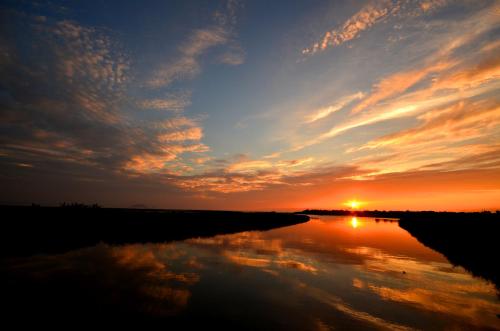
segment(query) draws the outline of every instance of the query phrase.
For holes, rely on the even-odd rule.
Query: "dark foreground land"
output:
[[[500,212],[493,213],[485,212],[463,213],[422,211],[424,212],[396,211],[357,211],[335,210],[306,210],[300,213],[312,215],[350,215],[364,217],[374,217],[380,219],[397,219],[400,227],[407,231],[424,245],[443,254],[454,265],[462,266],[474,275],[492,281],[500,292],[500,273],[498,265],[498,255],[500,251]]]
[[[257,212],[203,211],[92,208],[84,207],[21,207],[1,206],[0,211],[2,216],[0,236],[1,251],[0,256],[15,256],[30,255],[42,253],[59,253],[79,248],[91,246],[101,242],[109,244],[122,244],[156,242],[166,242],[197,237],[208,237],[220,234],[226,234],[254,230],[265,230],[309,221],[309,216],[286,213]]]

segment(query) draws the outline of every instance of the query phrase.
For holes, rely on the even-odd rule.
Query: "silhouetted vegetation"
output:
[[[100,242],[115,244],[155,242],[164,242],[183,239],[252,230],[263,230],[305,222],[310,218],[307,216],[288,213],[259,212],[197,211],[139,209],[123,209],[101,208],[96,205],[89,206],[81,204],[62,204],[61,207],[21,207],[5,206],[0,208],[3,220],[1,235],[2,256],[28,255],[38,253],[50,253],[61,252],[94,245]]]
[[[59,206],[62,208],[77,208],[81,209],[88,208],[101,208],[101,206],[97,204],[88,205],[80,203],[75,202],[71,203],[64,202]]]
[[[477,212],[445,212],[423,211],[377,211],[321,210],[306,210],[300,213],[315,215],[337,215],[342,216],[351,215],[369,217],[398,219],[400,227],[406,230],[423,244],[443,254],[452,264],[462,266],[474,275],[492,281],[500,291],[500,275],[497,264],[497,254],[500,250],[499,240],[500,228],[500,211],[492,212],[487,211]]]
[[[500,246],[498,241],[500,232],[500,223],[499,214],[470,213],[457,215],[439,215],[434,218],[421,218],[417,215],[399,219],[399,226],[407,231],[423,244],[445,255],[451,264],[462,266],[476,276],[492,281],[500,291],[500,274],[497,263],[497,256]]]

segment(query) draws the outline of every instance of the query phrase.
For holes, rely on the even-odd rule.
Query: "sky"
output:
[[[500,210],[500,2],[491,0],[253,1],[41,1],[5,0],[0,5],[0,203],[56,205],[65,202],[98,203],[107,207],[130,207],[251,210],[298,210],[307,208],[348,209],[347,201],[358,200],[361,209],[438,210]]]

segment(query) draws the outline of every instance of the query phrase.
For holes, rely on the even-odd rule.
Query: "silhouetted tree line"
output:
[[[59,206],[62,208],[95,208],[101,208],[101,206],[99,204],[95,203],[91,205],[89,205],[81,203],[74,202],[72,203],[68,203],[64,202]]]

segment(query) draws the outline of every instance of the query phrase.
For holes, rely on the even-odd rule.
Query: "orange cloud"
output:
[[[146,152],[132,156],[124,165],[122,169],[134,173],[153,173],[162,172],[168,174],[174,174],[174,171],[169,167],[169,163],[177,158],[178,155],[188,152],[199,153],[207,152],[209,149],[205,144],[193,144],[191,145],[169,145],[165,146],[157,153],[150,153]],[[192,169],[188,167],[184,169]]]
[[[353,39],[359,36],[362,31],[366,30],[389,15],[398,12],[400,8],[399,5],[393,5],[391,1],[384,0],[372,3],[364,7],[350,18],[339,28],[326,32],[321,40],[310,47],[302,50],[302,53],[307,55],[317,53],[318,51],[322,51],[330,47],[335,47]]]
[[[401,0],[396,2],[389,0],[378,0],[372,2],[364,7],[351,17],[339,28],[326,32],[322,38],[311,46],[302,50],[302,54],[307,55],[311,55],[324,50],[335,47],[358,37],[364,31],[369,29],[376,24],[388,19],[391,15],[395,16],[397,15],[411,17],[419,16],[423,14],[445,6],[450,2],[446,0],[427,0],[422,2],[416,9],[413,2],[409,0]]]
[[[161,134],[158,137],[159,140],[163,142],[174,141],[198,140],[200,140],[203,136],[203,132],[201,128],[197,127],[192,127],[187,129],[179,131],[169,133]]]
[[[357,113],[383,100],[406,91],[409,88],[419,82],[430,74],[442,71],[449,68],[455,64],[454,62],[446,61],[435,64],[426,66],[420,69],[400,72],[392,75],[383,79],[375,85],[374,91],[365,99],[359,104],[353,108],[352,113]]]
[[[376,86],[374,91],[365,99],[353,109],[353,116],[346,121],[315,137],[306,139],[292,147],[290,151],[297,151],[339,135],[349,130],[387,120],[416,115],[460,100],[464,100],[499,89],[499,59],[488,52],[495,52],[487,47],[479,50],[475,58],[469,59],[456,57],[452,59],[441,60],[458,48],[473,41],[479,35],[493,28],[499,20],[499,16],[490,15],[488,10],[483,16],[475,16],[466,24],[474,27],[471,32],[449,42],[440,50],[432,55],[425,62],[434,64],[426,64],[418,70],[403,71],[382,79]],[[419,82],[423,82],[424,78],[432,74],[437,76],[415,92],[405,93],[407,89]]]
[[[433,10],[437,8],[445,6],[449,1],[447,0],[426,0],[420,3],[420,7],[424,12],[428,12]]]
[[[131,171],[141,173],[148,173],[158,171],[164,168],[167,162],[174,160],[176,158],[176,154],[171,153],[163,155],[158,155],[146,154],[133,156],[124,166],[124,170]]]
[[[433,89],[455,89],[462,90],[468,88],[472,88],[500,79],[500,57],[496,54],[493,55],[468,68],[450,73],[446,75],[443,75],[437,78],[433,85]]]
[[[434,144],[441,144],[455,142],[488,135],[492,129],[500,125],[500,108],[496,103],[488,102],[460,102],[443,109],[436,109],[428,112],[418,117],[423,123],[418,126],[379,138],[365,145],[360,148],[377,148],[392,145],[400,147],[406,144],[411,144],[420,143],[431,142]]]

